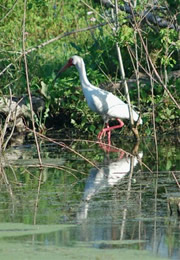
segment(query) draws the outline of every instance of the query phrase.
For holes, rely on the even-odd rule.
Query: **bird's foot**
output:
[[[98,136],[97,136],[100,141],[103,137],[107,136],[106,135],[106,132],[103,128],[103,130],[99,132]]]
[[[98,135],[98,139],[100,140],[104,137],[105,137],[107,133],[108,137],[108,144],[111,145],[111,130],[110,132],[109,128],[104,128],[103,130],[102,128],[102,132],[101,130]]]

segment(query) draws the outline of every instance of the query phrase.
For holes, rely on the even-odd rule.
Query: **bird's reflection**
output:
[[[77,213],[77,222],[81,223],[83,220],[87,219],[89,210],[90,202],[95,195],[96,195],[107,188],[112,187],[119,183],[138,163],[141,158],[142,158],[143,154],[142,152],[138,152],[136,156],[127,156],[125,152],[121,151],[118,156],[118,160],[117,158],[116,161],[110,161],[100,168],[98,169],[93,167],[90,171],[89,176],[86,181],[84,193],[83,197],[82,202]]]

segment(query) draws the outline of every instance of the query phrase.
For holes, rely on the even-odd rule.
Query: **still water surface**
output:
[[[43,168],[38,166],[38,158],[34,141],[28,140],[20,145],[13,145],[1,157],[0,204],[0,259],[109,259],[180,259],[180,219],[177,212],[177,204],[180,198],[180,155],[177,138],[168,136],[158,140],[158,150],[155,146],[153,139],[143,140],[137,145],[125,139],[121,143],[114,139],[114,146],[109,149],[105,145],[87,141],[73,140],[62,140],[56,136],[56,140],[62,145],[55,144],[48,141],[40,141]],[[63,144],[68,145],[68,149]]]

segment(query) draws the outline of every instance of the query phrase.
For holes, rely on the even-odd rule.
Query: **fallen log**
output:
[[[4,123],[5,119],[8,124],[8,128],[10,128],[14,125],[15,126],[17,131],[20,132],[25,131],[25,127],[24,120],[30,121],[31,123],[31,113],[29,104],[29,100],[27,95],[19,97],[17,97],[11,96],[13,97],[4,96],[0,97],[0,116],[1,114],[0,124],[1,130]],[[32,96],[33,113],[36,115],[40,115],[44,109],[45,107],[45,102],[43,98],[42,97]]]

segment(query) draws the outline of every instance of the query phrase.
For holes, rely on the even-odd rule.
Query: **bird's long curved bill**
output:
[[[66,64],[60,69],[55,78],[54,81],[55,82],[58,77],[59,77],[61,73],[65,71],[67,68],[71,66],[71,64],[69,64],[69,62]]]

